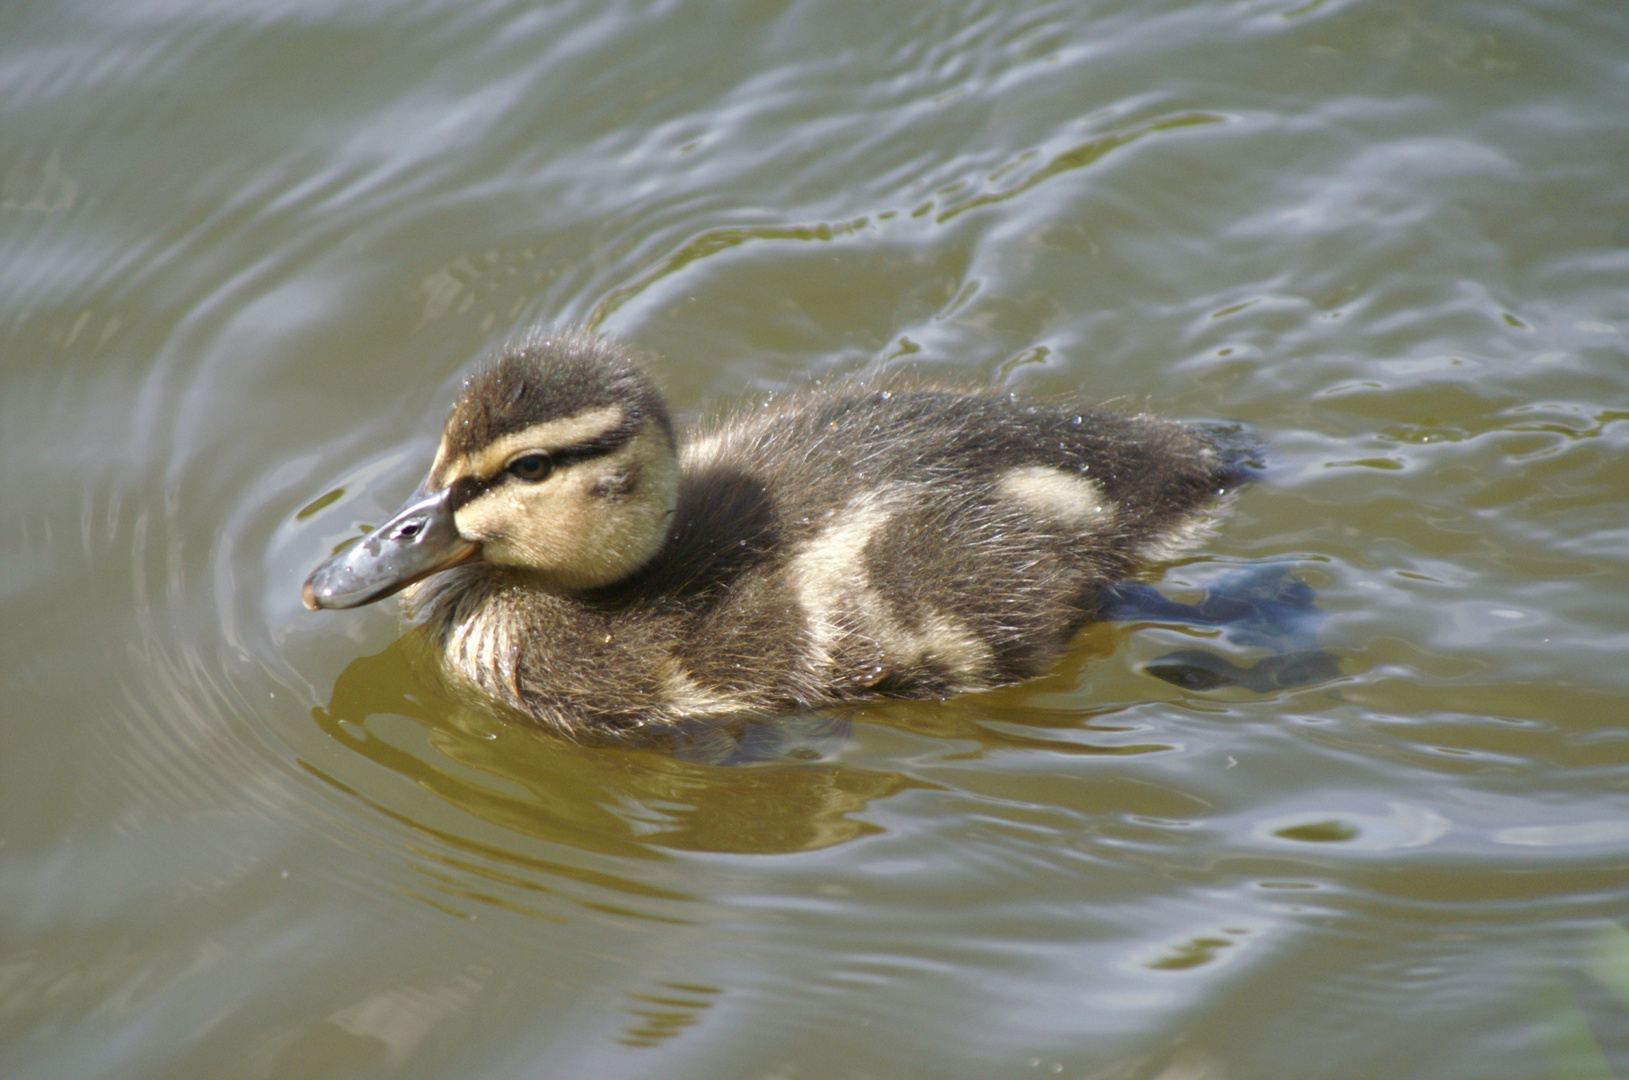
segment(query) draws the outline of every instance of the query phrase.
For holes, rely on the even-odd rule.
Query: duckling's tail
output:
[[[1194,423],[1193,427],[1205,435],[1217,452],[1221,468],[1220,477],[1227,490],[1232,490],[1259,479],[1266,472],[1265,444],[1253,430],[1239,422],[1216,421]]]

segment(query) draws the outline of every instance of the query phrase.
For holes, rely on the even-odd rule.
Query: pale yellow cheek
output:
[[[564,590],[595,588],[621,579],[645,564],[658,551],[664,539],[676,487],[676,471],[664,437],[646,433],[615,454],[558,471],[552,478],[537,484],[506,483],[457,510],[456,521],[461,535],[482,543],[482,556],[487,562],[533,569]]]
[[[488,493],[458,509],[453,517],[460,535],[466,539],[480,542],[485,546],[484,555],[490,562],[493,550],[511,545],[516,539],[517,527],[523,522],[525,509],[521,501],[501,490]]]
[[[565,478],[523,488],[510,484],[464,506],[454,516],[461,536],[483,543],[482,556],[487,562],[550,569],[577,559],[591,529],[592,508],[573,477]]]

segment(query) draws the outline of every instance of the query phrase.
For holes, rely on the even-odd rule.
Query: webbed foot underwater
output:
[[[302,592],[308,608],[354,608],[402,591],[407,615],[421,623],[446,676],[508,712],[571,735],[622,735],[714,718],[802,710],[870,699],[938,697],[1020,681],[1044,672],[1100,608],[1106,587],[1201,537],[1245,472],[1210,435],[1170,420],[979,390],[842,382],[793,394],[680,434],[654,384],[619,345],[590,335],[562,334],[525,339],[465,383],[423,485],[391,519],[313,571]]]

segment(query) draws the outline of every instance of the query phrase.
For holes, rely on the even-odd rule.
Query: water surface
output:
[[[1607,1077],[1629,1073],[1629,526],[1629,110],[1629,18],[1610,3],[1264,3],[438,3],[433,0],[23,2],[0,13],[0,394],[5,706],[0,738],[0,1074],[9,1077],[607,1076],[784,1077]],[[1092,626],[1060,670],[1022,688],[770,727],[757,764],[571,745],[459,707],[414,673],[390,610],[312,615],[297,595],[310,566],[413,488],[461,375],[504,340],[536,324],[590,324],[648,351],[681,416],[827,375],[892,369],[1252,426],[1271,466],[1205,548],[1150,578],[1178,600],[1238,568],[1285,562],[1314,589],[1337,678],[1271,692],[1178,689],[1145,667],[1172,650],[1202,648],[1247,665],[1259,655],[1208,630],[1147,623]]]

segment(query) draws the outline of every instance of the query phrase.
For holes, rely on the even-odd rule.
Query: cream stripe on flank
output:
[[[867,492],[846,504],[836,521],[805,544],[794,556],[788,568],[807,622],[816,666],[834,663],[833,650],[845,635],[860,635],[875,644],[885,663],[910,668],[933,664],[975,682],[985,676],[992,660],[990,650],[970,629],[945,612],[930,612],[914,627],[897,620],[883,596],[874,588],[865,570],[865,551],[870,542],[892,519],[889,490]]]
[[[825,660],[830,660],[830,649],[846,629],[859,629],[853,625],[870,587],[863,563],[864,552],[871,539],[892,515],[880,491],[864,492],[842,508],[835,523],[813,537],[793,558],[788,568],[816,650]]]

